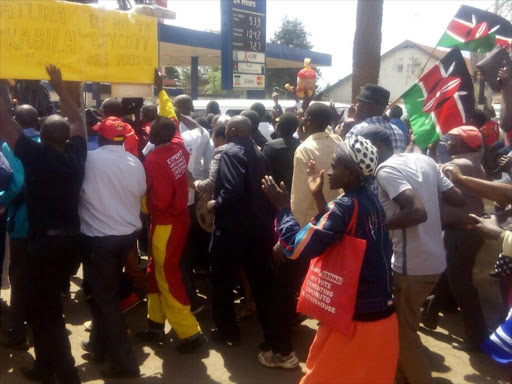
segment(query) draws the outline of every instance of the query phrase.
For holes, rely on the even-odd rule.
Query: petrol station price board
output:
[[[222,85],[223,89],[237,89],[260,90],[265,89],[266,35],[266,0],[223,0],[221,4],[221,26]]]

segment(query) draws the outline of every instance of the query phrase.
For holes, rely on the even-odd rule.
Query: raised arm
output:
[[[7,143],[13,152],[18,139],[23,133],[22,129],[16,121],[12,117],[12,109],[9,92],[9,86],[7,80],[0,80],[0,135]]]
[[[81,136],[87,139],[87,131],[79,108],[73,101],[65,87],[60,69],[54,65],[50,65],[45,68],[50,78],[50,84],[60,98],[60,102],[67,115],[70,125],[70,137],[77,136]]]
[[[454,184],[465,187],[480,196],[488,199],[502,205],[506,205],[512,203],[512,185],[495,182],[491,182],[486,180],[464,176],[456,166],[452,165],[444,168],[443,171],[451,180]]]

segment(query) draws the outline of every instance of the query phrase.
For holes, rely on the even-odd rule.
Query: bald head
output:
[[[141,118],[143,123],[146,123],[155,120],[158,116],[158,110],[156,105],[152,104],[145,104],[141,109]]]
[[[258,113],[252,110],[243,110],[240,115],[245,117],[249,119],[251,123],[252,128],[252,132],[253,134],[257,132],[259,126],[260,120]]]
[[[232,141],[233,138],[238,137],[243,138],[247,138],[251,137],[252,129],[251,121],[247,117],[241,116],[234,116],[228,121],[226,129],[226,137],[228,142]]]
[[[100,110],[101,114],[103,118],[112,117],[121,117],[123,108],[122,107],[121,101],[118,100],[114,98],[107,98],[102,104]]]
[[[36,109],[30,105],[25,104],[18,106],[15,110],[15,119],[18,123],[23,129],[29,128],[38,129],[39,127],[38,113]]]
[[[190,115],[193,110],[194,112],[193,102],[192,98],[188,95],[184,94],[178,96],[174,99],[174,103],[176,108],[181,115],[186,115],[186,116]]]
[[[54,114],[45,119],[41,127],[41,140],[43,144],[53,148],[57,150],[62,151],[66,143],[70,136],[70,126],[68,120],[59,115]]]

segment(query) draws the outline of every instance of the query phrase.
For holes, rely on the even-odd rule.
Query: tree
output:
[[[382,35],[383,0],[371,0],[373,1],[358,0],[357,8],[356,29],[354,39],[353,51],[352,76],[352,100],[354,101],[363,86],[368,83],[378,84],[380,65],[380,55]]]
[[[165,74],[168,80],[169,79],[179,80],[181,79],[180,74],[178,69],[174,67],[165,67]]]
[[[304,23],[296,18],[292,20],[287,17],[283,17],[281,28],[275,32],[274,37],[269,41],[272,43],[278,44],[290,47],[310,50],[313,48],[313,44],[308,40],[309,35],[305,29]],[[298,69],[293,68],[267,69],[266,76],[266,91],[270,94],[275,87],[283,89],[286,82],[295,87]]]
[[[211,70],[206,76],[207,85],[205,87],[203,92],[207,95],[220,95],[224,94],[221,84],[221,69],[218,65],[210,68]]]

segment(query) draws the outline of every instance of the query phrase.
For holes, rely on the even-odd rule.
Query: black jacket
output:
[[[226,146],[220,159],[215,185],[214,199],[216,200],[214,208],[215,212],[215,220],[214,224],[216,229],[236,233],[251,234],[255,236],[268,236],[272,231],[275,211],[272,205],[265,195],[261,186],[263,176],[271,174],[270,167],[265,157],[255,146],[251,138],[236,138]]]

